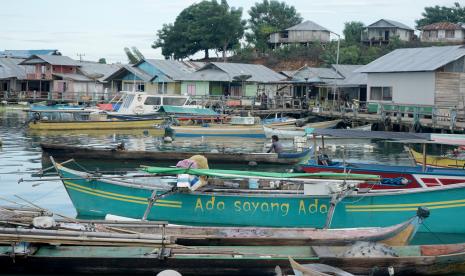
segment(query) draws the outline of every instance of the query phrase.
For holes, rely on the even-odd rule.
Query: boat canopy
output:
[[[207,176],[225,178],[259,178],[266,179],[264,178],[282,179],[305,178],[318,178],[342,180],[369,180],[376,181],[380,179],[380,177],[376,175],[359,174],[339,173],[319,172],[321,173],[286,173],[266,172],[231,170],[205,169],[181,168],[150,167],[149,167],[143,168],[143,170],[149,173],[171,175],[184,174],[188,174],[200,176]]]
[[[159,111],[160,112],[176,114],[180,114],[201,115],[209,115],[214,116],[219,115],[218,113],[213,110],[209,108],[205,108],[185,107],[181,106],[161,105]]]

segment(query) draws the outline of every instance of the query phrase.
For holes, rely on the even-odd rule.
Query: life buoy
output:
[[[144,111],[144,107],[142,105],[139,105],[135,106],[133,110],[135,114],[142,114]]]

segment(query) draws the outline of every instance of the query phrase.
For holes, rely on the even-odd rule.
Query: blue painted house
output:
[[[201,62],[184,61],[149,59],[145,59],[134,65],[127,65],[105,79],[106,81],[110,82],[113,91],[143,91],[156,94],[181,94],[181,81],[185,76],[194,72],[199,68],[205,64]]]

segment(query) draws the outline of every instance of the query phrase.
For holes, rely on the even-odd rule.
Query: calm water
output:
[[[19,196],[53,212],[69,216],[75,216],[75,210],[65,190],[60,181],[34,182],[27,181],[32,179],[31,174],[50,165],[47,160],[43,160],[40,146],[40,142],[52,142],[81,145],[106,146],[124,142],[127,148],[138,149],[184,150],[193,148],[223,151],[228,150],[250,152],[267,150],[266,145],[270,141],[255,139],[250,140],[238,139],[177,139],[172,145],[164,145],[159,138],[141,130],[129,132],[97,132],[86,134],[71,132],[57,132],[53,133],[39,132],[34,133],[27,130],[24,125],[25,115],[22,111],[14,109],[7,109],[0,107],[0,139],[4,142],[0,149],[0,205],[12,205],[8,200],[23,204],[26,203],[15,196]],[[408,155],[400,144],[385,142],[378,142],[363,140],[346,140],[342,141],[328,140],[326,144],[332,158],[345,158],[348,162],[357,161],[406,165],[411,164]],[[134,170],[139,164],[108,162],[88,161],[82,164],[89,168],[121,169],[121,168]],[[438,237],[430,234],[426,234],[415,239],[417,243],[446,242],[465,241],[465,236]],[[259,166],[259,170],[283,171],[292,167]],[[209,165],[213,168],[225,168],[214,164]],[[148,165],[174,165],[172,164],[144,164]],[[227,166],[232,169],[250,169],[248,168],[233,168],[229,165]],[[22,178],[28,182],[17,183]],[[293,145],[285,144],[286,148]]]

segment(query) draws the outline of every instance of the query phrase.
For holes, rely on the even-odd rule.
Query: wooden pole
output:
[[[316,136],[317,135],[313,134],[313,142],[314,152],[314,156],[316,164],[318,164],[318,156],[317,145]]]
[[[422,169],[424,173],[426,170],[426,158],[427,160],[426,155],[426,143],[424,143],[423,146],[423,158]]]

